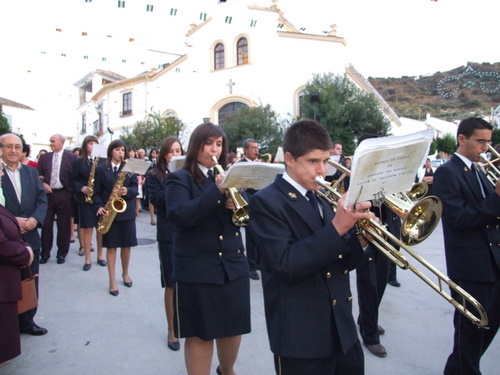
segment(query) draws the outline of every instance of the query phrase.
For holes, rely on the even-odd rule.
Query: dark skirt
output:
[[[173,288],[175,284],[172,279],[173,263],[173,244],[170,242],[162,241],[158,241],[158,246],[160,263],[161,279],[161,284],[163,288],[168,287]]]
[[[175,334],[177,338],[197,337],[207,341],[218,338],[231,337],[251,332],[250,313],[249,276],[245,276],[222,285],[177,283],[174,289],[174,310]]]
[[[80,202],[78,206],[79,224],[81,228],[93,228],[97,227],[98,221],[98,217],[95,210],[93,206],[84,202]]]
[[[10,302],[6,303],[0,303],[0,363],[16,357],[21,353],[21,346],[19,328],[19,322],[17,306],[17,302]]]
[[[137,246],[136,228],[135,220],[130,220],[117,222],[113,222],[109,231],[109,232],[103,235],[103,247],[109,248],[128,247],[132,247]]]

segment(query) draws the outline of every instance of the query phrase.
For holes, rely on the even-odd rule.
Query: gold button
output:
[[[351,296],[347,298],[347,301],[350,302],[352,301],[353,297]]]
[[[221,201],[219,200],[218,199],[217,204],[221,204]]]
[[[370,256],[368,259],[368,261],[372,261],[373,260]]]
[[[331,278],[331,273],[329,272],[326,273],[326,278]]]
[[[486,225],[486,229],[489,229],[489,225]]]
[[[223,236],[221,234],[219,237],[219,240],[223,241],[221,240],[223,240]]]
[[[218,253],[219,257],[222,257],[222,252],[220,252]]]
[[[344,274],[347,274],[349,271],[348,270],[344,270]]]
[[[334,307],[337,303],[337,301],[335,300],[334,301],[333,299],[332,304]]]
[[[237,238],[239,236],[239,232],[236,232],[235,235]]]
[[[241,252],[241,250],[237,250],[237,253],[240,254]]]
[[[489,243],[490,248],[492,246],[494,245],[491,243]]]
[[[343,259],[343,255],[339,255],[338,257],[339,259]]]

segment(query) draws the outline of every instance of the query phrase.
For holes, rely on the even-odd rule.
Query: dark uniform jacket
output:
[[[248,277],[249,270],[247,260],[244,254],[240,228],[232,223],[232,216],[233,212],[225,207],[226,196],[220,193],[215,183],[208,179],[195,183],[188,170],[182,169],[168,175],[166,183],[166,207],[168,217],[175,223],[174,240],[174,262],[173,279],[180,282],[191,283],[224,284],[227,280],[231,281],[243,277]]]
[[[443,206],[442,218],[446,257],[447,269],[450,278],[464,280],[486,282],[495,282],[498,278],[500,267],[500,196],[494,192],[494,188],[482,172],[478,171],[486,194],[483,199],[477,178],[474,174],[457,155],[453,155],[450,161],[436,169],[433,184],[434,194],[442,200]]]
[[[267,328],[272,352],[279,356],[301,358],[322,358],[347,352],[359,340],[352,314],[352,296],[350,288],[349,271],[368,258],[363,251],[356,236],[352,234],[340,236],[331,224],[334,214],[332,208],[321,199],[325,226],[305,197],[279,175],[274,183],[256,193],[252,198],[249,205],[252,225],[261,255],[261,266]]]

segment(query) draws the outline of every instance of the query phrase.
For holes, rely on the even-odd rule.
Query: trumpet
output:
[[[233,211],[232,221],[234,225],[240,226],[244,226],[248,225],[249,221],[248,204],[237,190],[237,189],[233,187],[229,187],[227,190],[233,201],[235,208]],[[218,162],[217,158],[214,155],[212,158],[215,163],[215,168],[219,174],[224,173],[222,166]]]
[[[409,269],[464,315],[480,328],[486,328],[488,321],[487,313],[479,302],[467,292],[438,270],[407,245],[420,243],[428,237],[438,224],[442,210],[441,200],[433,195],[419,201],[412,206],[409,202],[392,195],[383,198],[384,203],[403,220],[401,231],[401,239],[393,235],[382,225],[372,219],[366,219],[358,221],[357,226],[359,232],[376,248],[402,269]],[[337,205],[336,201],[341,197],[340,193],[321,177],[316,177],[315,182],[326,190],[333,198],[322,192],[318,194],[329,202],[335,209]],[[438,278],[437,284],[413,265],[390,244],[388,240],[396,244]],[[461,296],[460,303],[443,290],[444,284]],[[349,170],[337,166],[335,162],[329,161],[333,166],[350,174]],[[468,304],[478,312],[478,317],[469,309]]]

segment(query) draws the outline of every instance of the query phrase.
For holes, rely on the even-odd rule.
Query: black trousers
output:
[[[455,330],[454,335],[454,344],[453,351],[448,358],[444,371],[444,375],[480,375],[480,360],[492,341],[499,328],[500,318],[500,279],[495,283],[489,283],[458,280],[453,280],[461,287],[475,298],[483,307],[486,311],[488,316],[488,325],[489,329],[480,329],[461,313],[455,310],[453,322]],[[461,301],[460,297],[452,289],[451,294],[454,299]],[[470,310],[475,314],[475,309]]]
[[[323,358],[315,358],[311,359],[305,358],[292,358],[288,357],[274,356],[274,361],[276,373],[278,375],[364,375],[364,355],[359,340],[349,350],[345,355],[341,354]]]

